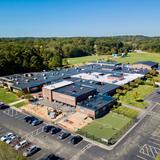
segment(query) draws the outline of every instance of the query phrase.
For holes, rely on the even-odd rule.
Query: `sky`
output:
[[[66,37],[89,36],[105,36],[128,35],[137,35],[156,36],[160,36],[160,0],[0,0],[0,37]]]

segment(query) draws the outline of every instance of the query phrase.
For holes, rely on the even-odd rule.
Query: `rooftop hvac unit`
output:
[[[17,85],[20,84],[18,81],[16,83]]]
[[[29,79],[24,80],[27,82],[29,82]]]
[[[81,91],[84,87],[80,87]]]

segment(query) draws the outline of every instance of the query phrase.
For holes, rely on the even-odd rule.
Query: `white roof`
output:
[[[129,73],[124,73],[123,76],[124,78],[120,80],[115,80],[117,79],[116,76],[114,80],[114,78],[111,78],[109,77],[113,75],[109,74],[101,75],[99,72],[99,74],[96,72],[92,72],[94,73],[82,73],[75,75],[71,76],[73,77],[82,78],[80,79],[89,80],[93,80],[95,81],[107,83],[119,85],[121,86],[130,82],[138,78],[144,77],[145,76],[141,74],[131,73],[133,74]]]
[[[72,84],[74,83],[71,81],[63,81],[49,85],[42,87],[49,90],[51,90],[56,89],[62,87]]]

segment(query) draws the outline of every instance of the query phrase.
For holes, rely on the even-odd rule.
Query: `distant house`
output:
[[[147,70],[153,69],[157,69],[158,67],[158,63],[151,61],[141,61],[134,63],[132,66],[132,68],[141,69],[149,69]]]

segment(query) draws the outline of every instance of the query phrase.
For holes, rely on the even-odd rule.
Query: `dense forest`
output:
[[[127,52],[130,50],[138,49],[151,52],[160,52],[160,37],[132,36],[119,36],[115,37],[102,37],[98,38],[94,37],[88,37],[66,38],[0,38],[0,75],[4,75],[8,74],[28,72],[34,71],[38,71],[52,69],[64,66],[62,65],[68,66],[67,61],[62,62],[63,58],[77,57],[97,54],[98,55],[107,55],[107,54]]]

